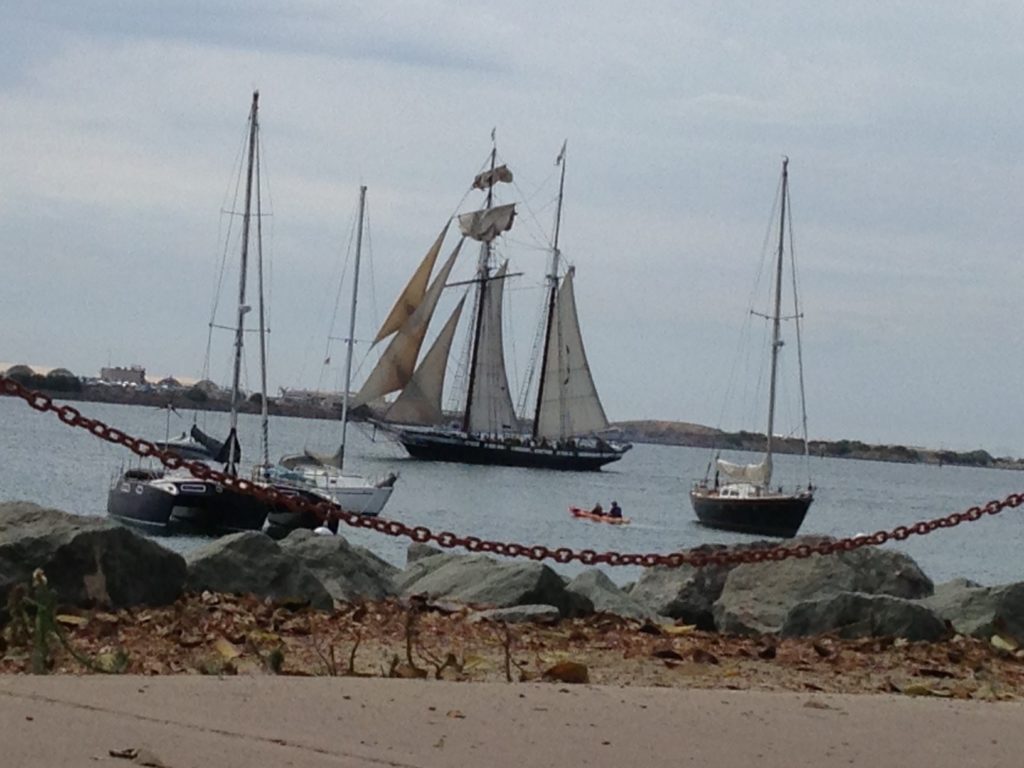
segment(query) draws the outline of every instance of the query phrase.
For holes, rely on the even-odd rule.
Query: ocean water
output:
[[[705,449],[637,444],[622,460],[597,473],[574,473],[425,462],[409,459],[397,444],[351,428],[347,469],[371,476],[397,470],[400,480],[383,515],[410,524],[508,542],[643,553],[665,553],[706,543],[733,543],[757,538],[707,529],[696,523],[687,494],[693,481],[702,476],[711,454]],[[809,469],[818,493],[800,533],[842,536],[885,529],[959,511],[1024,490],[1024,472],[812,458]],[[38,414],[18,398],[0,398],[0,500],[26,500],[83,515],[105,516],[107,490],[112,477],[132,460],[126,448],[110,445],[81,430],[65,426],[52,414]],[[908,552],[936,582],[964,576],[988,585],[1024,580],[1021,545],[1024,540],[1023,508],[887,546]],[[307,446],[323,450],[337,446],[338,425],[330,422],[271,417],[270,438],[272,459]],[[162,439],[168,428],[165,410],[95,403],[74,403],[84,413],[141,438]],[[342,527],[346,537],[402,567],[408,540]],[[610,526],[571,518],[568,506],[609,505],[614,498],[633,521],[629,526]],[[243,414],[239,426],[245,460],[257,459],[259,419]],[[802,460],[786,456],[776,457],[777,478],[806,482]],[[198,425],[215,436],[227,434],[227,413],[198,413]],[[198,538],[162,538],[164,544],[183,552],[202,543]],[[620,584],[636,579],[639,568],[604,568]],[[170,435],[188,430],[194,414],[171,415]],[[556,566],[566,576],[580,571],[581,565]]]

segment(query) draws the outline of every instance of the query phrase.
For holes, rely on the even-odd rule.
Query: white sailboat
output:
[[[796,535],[813,500],[813,488],[810,484],[805,488],[790,492],[772,486],[776,394],[780,351],[783,345],[781,337],[781,313],[782,283],[788,203],[788,157],[783,161],[781,185],[779,234],[775,272],[772,313],[764,316],[772,322],[771,357],[765,456],[758,462],[750,464],[733,463],[716,457],[714,482],[704,478],[690,492],[691,503],[700,522],[710,527],[770,536],[791,537]],[[803,402],[802,372],[800,388],[804,451],[807,456],[806,409]],[[799,325],[801,314],[794,294],[794,320],[797,330],[798,362],[801,358]],[[719,481],[720,473],[726,478],[724,484]]]
[[[354,350],[366,192],[367,188],[361,185],[358,210],[358,220],[349,321],[349,331],[346,343],[340,443],[336,453],[328,455],[319,454],[308,450],[281,458],[279,466],[271,469],[270,477],[307,485],[327,495],[345,511],[372,516],[379,514],[390,498],[398,474],[391,473],[379,478],[371,479],[344,472],[353,356]],[[270,517],[270,525],[285,525],[285,513],[276,513]]]
[[[561,255],[558,244],[565,176],[565,147],[558,157],[561,170],[555,228],[552,240],[543,347],[536,404],[531,414],[521,419],[514,410],[507,376],[502,331],[502,300],[505,281],[510,277],[507,262],[495,266],[492,243],[514,225],[515,204],[495,205],[494,186],[512,181],[512,171],[505,165],[497,165],[497,150],[492,148],[488,170],[476,175],[472,187],[486,192],[485,207],[457,217],[462,236],[428,288],[427,283],[448,229],[446,225],[396,303],[376,340],[392,337],[379,362],[354,400],[355,407],[366,406],[393,392],[400,392],[394,402],[377,411],[377,422],[394,433],[410,455],[419,459],[573,470],[595,470],[620,458],[632,446],[610,442],[599,435],[609,427],[585,354],[575,300],[573,267],[559,276]],[[445,374],[453,336],[464,304],[460,302],[418,367],[415,363],[438,300],[465,239],[481,243],[473,285],[475,294],[466,397],[460,414],[444,414],[441,403]]]

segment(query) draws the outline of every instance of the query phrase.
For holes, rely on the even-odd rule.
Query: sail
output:
[[[438,300],[463,243],[461,239],[431,284],[422,301],[394,336],[375,367],[352,401],[352,408],[360,406],[405,386],[412,377],[417,357]]]
[[[502,165],[490,170],[484,171],[476,176],[473,181],[472,188],[482,190],[492,187],[498,183],[511,183],[513,179],[513,175],[510,169],[506,165]]]
[[[502,303],[504,279],[507,272],[507,261],[501,267],[495,275],[483,285],[482,296],[483,306],[480,318],[481,326],[479,330],[473,379],[474,383],[469,411],[468,432],[494,434],[518,429],[510,394],[504,358],[502,332]]]
[[[459,215],[459,226],[462,234],[480,242],[489,242],[502,233],[510,229],[515,215],[515,204],[513,203]]]
[[[442,405],[442,396],[446,370],[451,345],[465,299],[464,297],[459,303],[409,381],[384,417],[391,422],[405,424],[432,425],[438,424],[443,420]]]
[[[765,486],[770,482],[772,471],[772,462],[770,456],[766,456],[761,462],[756,464],[737,464],[721,459],[716,459],[716,468],[730,480],[734,482],[746,482],[758,485]]]
[[[428,281],[450,224],[449,219],[397,300],[373,341],[373,345],[401,328],[404,323],[413,313],[423,300],[427,289]]]
[[[543,375],[544,387],[538,412],[537,437],[559,439],[594,433],[607,428],[608,422],[597,392],[585,353],[574,296],[574,269],[570,269],[564,278],[556,299],[556,307],[548,333]]]

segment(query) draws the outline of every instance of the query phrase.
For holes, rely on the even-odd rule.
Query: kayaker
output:
[[[591,514],[597,516],[604,516],[604,511],[602,505],[598,502],[590,511]]]
[[[622,510],[616,501],[613,500],[610,507],[608,515],[612,518],[622,518]]]

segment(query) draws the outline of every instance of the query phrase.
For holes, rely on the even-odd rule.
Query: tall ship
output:
[[[374,422],[393,434],[412,457],[426,460],[569,470],[595,470],[620,459],[632,446],[605,438],[609,424],[596,388],[583,344],[574,291],[575,268],[564,265],[559,243],[565,179],[565,145],[556,160],[561,167],[554,228],[550,243],[550,264],[545,281],[546,300],[538,353],[536,394],[528,413],[515,413],[507,374],[503,338],[503,293],[510,274],[507,261],[496,264],[495,242],[512,228],[516,214],[516,203],[496,204],[495,187],[513,182],[509,166],[497,163],[497,148],[492,146],[487,167],[475,177],[471,188],[485,194],[483,208],[456,216],[460,239],[431,281],[431,276],[451,223],[447,223],[405,287],[374,341],[391,340],[353,402],[353,409],[366,408],[397,391],[394,401],[374,409]],[[464,295],[417,366],[417,359],[429,325],[456,260],[467,239],[479,244],[474,276],[467,283],[472,294],[465,394],[457,412],[443,412],[442,400],[452,343],[468,297]]]

